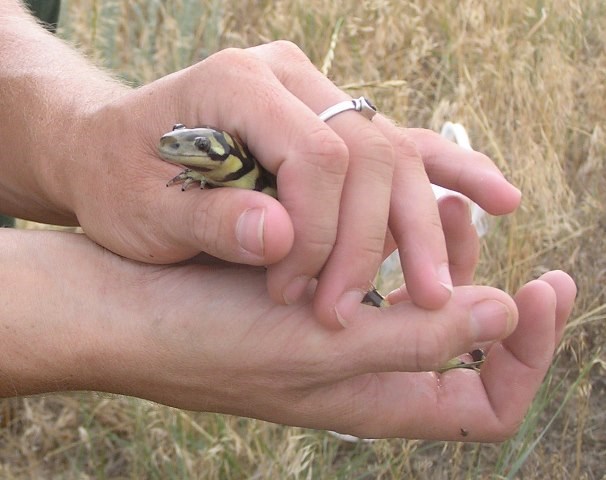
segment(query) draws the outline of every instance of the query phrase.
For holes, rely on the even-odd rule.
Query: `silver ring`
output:
[[[326,121],[342,112],[353,110],[360,112],[363,116],[369,120],[371,120],[377,112],[376,107],[368,100],[364,97],[358,97],[360,98],[340,102],[330,107],[319,114],[319,118],[324,121]]]

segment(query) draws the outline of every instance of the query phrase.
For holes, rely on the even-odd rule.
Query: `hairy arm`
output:
[[[38,26],[33,18],[16,0],[0,0],[0,126],[0,170],[0,211],[11,215],[55,224],[76,224],[77,220],[72,205],[69,175],[83,159],[79,157],[77,136],[83,136],[82,123],[87,114],[108,100],[130,90],[93,65],[66,44]]]
[[[99,362],[104,357],[107,361],[107,371],[111,370],[105,338],[104,327],[108,329],[117,314],[135,318],[131,313],[112,302],[112,307],[103,308],[103,297],[111,294],[105,273],[108,269],[102,262],[102,249],[80,235],[7,229],[0,229],[0,283],[2,287],[0,295],[0,397],[22,396],[46,392],[101,387],[93,379],[102,366]],[[119,344],[120,335],[114,339]],[[98,272],[93,276],[92,268]]]
[[[182,408],[242,415],[293,425],[327,429],[364,436],[499,441],[514,433],[549,366],[574,300],[575,285],[563,272],[551,272],[522,288],[514,303],[504,292],[486,287],[455,287],[451,301],[440,311],[425,311],[405,301],[384,309],[362,306],[348,328],[336,331],[322,327],[308,304],[283,306],[270,301],[263,284],[263,270],[248,267],[160,266],[136,263],[110,253],[79,234],[0,229],[0,398],[64,390],[93,390],[131,395]],[[429,372],[449,359],[486,342],[493,344],[480,374],[470,371],[451,371],[441,375]],[[466,209],[450,205],[447,212],[460,220]],[[451,249],[454,258],[470,254]],[[457,222],[457,235],[466,235]],[[461,439],[461,427],[470,433]]]

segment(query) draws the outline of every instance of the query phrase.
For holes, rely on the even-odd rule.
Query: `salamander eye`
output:
[[[207,153],[209,152],[211,148],[211,144],[210,140],[206,137],[196,137],[194,141],[194,145],[200,150]]]
[[[181,129],[185,129],[186,128],[185,125],[181,124],[177,123],[179,124],[174,124],[173,129],[172,127],[173,132],[175,130]]]

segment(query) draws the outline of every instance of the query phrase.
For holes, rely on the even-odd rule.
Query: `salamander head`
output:
[[[161,137],[158,149],[161,157],[165,160],[169,162],[204,170],[219,168],[231,152],[231,145],[226,144],[223,137],[214,129],[204,127],[188,129],[182,125],[177,124],[172,131],[167,133]]]

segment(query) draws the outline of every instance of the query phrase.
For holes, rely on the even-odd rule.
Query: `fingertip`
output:
[[[415,278],[409,278],[413,276],[405,274],[407,289],[407,293],[411,301],[418,307],[431,310],[436,310],[443,307],[449,300],[452,296],[453,292],[452,282],[443,281],[440,277],[438,271],[425,275],[415,275]]]
[[[443,307],[451,297],[452,292],[438,283],[437,288],[433,288],[431,292],[419,290],[420,291],[413,293],[414,289],[408,288],[408,293],[413,304],[420,308],[431,310],[437,310]]]
[[[223,188],[219,189],[177,192],[170,211],[163,216],[171,220],[164,223],[164,227],[176,241],[181,242],[195,253],[203,252],[229,262],[260,266],[274,263],[286,256],[292,246],[294,235],[292,224],[288,215],[283,206],[276,199],[261,193],[237,188]]]
[[[343,293],[336,303],[328,302],[324,295],[315,295],[313,302],[313,308],[315,316],[318,322],[325,327],[332,330],[339,330],[350,326],[356,311],[360,304],[365,292],[353,290],[348,292]]]
[[[260,263],[266,265],[274,263],[285,257],[290,250],[294,239],[294,234],[291,222],[283,210],[267,206],[249,208],[243,211],[236,222],[235,233],[237,241],[243,250],[258,258]]]
[[[259,207],[246,209],[239,217],[236,223],[236,238],[241,248],[252,254],[260,257],[264,257],[265,245],[265,223],[266,209]]]
[[[314,314],[319,323],[328,328],[334,330],[338,330],[359,324],[361,318],[365,318],[362,314],[363,309],[379,310],[377,303],[368,303],[367,296],[370,290],[362,288],[354,288],[347,290],[336,297],[332,295],[336,292],[330,292],[320,287],[313,291],[313,306]],[[385,307],[389,304],[383,304],[381,308]]]
[[[264,264],[267,265],[273,264],[283,259],[290,251],[294,242],[294,229],[290,217],[282,205],[273,199],[265,208],[265,215],[262,234],[264,247],[263,254]]]
[[[520,206],[522,198],[522,191],[514,185],[508,182],[508,197],[503,200],[508,213],[512,212]]]
[[[532,308],[539,309],[544,308],[549,305],[555,306],[556,300],[556,294],[554,289],[550,283],[539,278],[528,282],[519,289],[515,296],[516,304],[520,301],[528,301],[530,304],[530,299],[537,299]]]
[[[515,330],[518,320],[517,313],[517,309],[513,306],[497,300],[490,299],[480,301],[472,306],[470,312],[470,324],[474,342],[487,342],[505,338]]]
[[[450,195],[441,198],[438,203],[445,238],[448,257],[450,274],[455,285],[473,284],[473,278],[479,257],[480,246],[478,234],[475,226],[472,222],[471,210],[469,205],[469,201],[458,195]]]
[[[509,337],[504,340],[504,344],[519,361],[532,368],[542,368],[550,362],[555,348],[556,334],[555,330],[556,320],[557,293],[548,282],[538,279],[529,282],[521,288],[514,297],[519,313],[518,327]]]
[[[386,300],[392,305],[407,301],[410,301],[410,295],[409,295],[405,285],[402,285],[392,291],[386,295]]]
[[[510,183],[508,184],[510,185],[512,192],[512,199],[516,204],[517,207],[521,203],[522,195],[522,191],[514,185]]]
[[[539,280],[547,282],[555,289],[557,293],[560,293],[567,298],[575,299],[578,292],[576,283],[572,277],[568,273],[561,270],[556,270],[547,272],[539,277]]]
[[[446,228],[446,224],[452,224],[454,227],[464,220],[471,224],[471,215],[468,200],[458,194],[454,193],[455,194],[447,194],[438,198],[438,206],[443,228]]]
[[[487,174],[482,184],[484,191],[484,197],[481,206],[489,213],[493,215],[503,215],[511,213],[517,209],[521,202],[522,194],[521,190],[516,187],[512,184],[499,172]]]
[[[572,312],[578,291],[576,284],[571,276],[560,270],[547,272],[538,279],[547,283],[554,289],[556,297],[556,305],[555,309],[556,321],[555,327],[556,343],[560,342],[563,336],[566,324]]]
[[[448,261],[448,254],[443,233],[439,231],[438,235],[429,235],[429,239],[424,242],[408,243],[408,245],[400,246],[400,258],[408,294],[411,300],[416,306],[426,309],[434,310],[443,307],[453,294],[453,282]],[[439,241],[435,242],[439,234]]]

